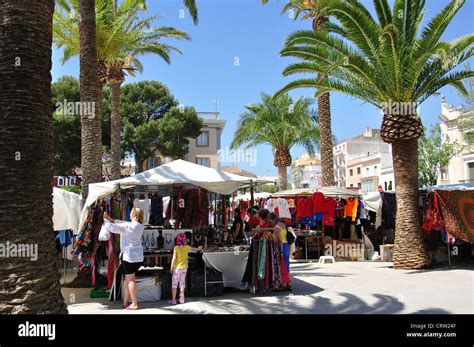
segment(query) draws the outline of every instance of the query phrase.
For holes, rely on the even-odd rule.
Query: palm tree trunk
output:
[[[334,177],[334,164],[331,122],[330,101],[330,96],[329,92],[318,97],[318,112],[320,131],[320,147],[322,179],[322,186],[335,186]],[[329,17],[315,17],[312,22],[312,28],[315,32],[321,30],[321,25],[329,21]]]
[[[52,220],[53,134],[51,111],[51,87],[52,25],[54,6],[54,0],[3,0],[0,6],[0,127],[0,171],[2,175],[0,182],[0,244],[11,249],[17,249],[16,245],[27,245],[29,252],[20,256],[11,255],[0,260],[0,313],[27,313],[31,314],[48,313],[64,314],[68,311],[61,294],[59,266],[55,245]]]
[[[88,184],[96,182],[100,182],[102,174],[101,121],[101,110],[102,94],[98,79],[98,65],[96,43],[95,0],[79,0],[79,9],[80,19],[79,23],[80,43],[80,86],[81,106],[94,105],[94,114],[81,114],[81,165],[83,178],[82,182],[83,190],[83,197],[86,198],[88,194]]]
[[[330,94],[326,93],[318,98],[318,111],[320,131],[320,146],[322,178],[322,186],[334,186],[334,172],[333,149],[331,125],[330,100]]]
[[[419,269],[429,265],[430,260],[426,249],[422,234],[418,202],[418,141],[415,139],[392,142],[392,149],[394,169],[396,185],[396,194],[397,208],[396,221],[395,242],[393,260],[394,268],[401,269]]]
[[[121,148],[120,144],[121,140],[121,124],[120,105],[120,101],[121,83],[117,83],[113,82],[115,83],[111,83],[111,176],[112,180],[121,179],[121,169],[120,165],[121,159]]]
[[[278,169],[278,178],[279,190],[286,190],[287,188],[287,167],[285,166],[279,166]]]

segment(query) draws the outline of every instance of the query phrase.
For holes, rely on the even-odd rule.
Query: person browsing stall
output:
[[[179,233],[176,238],[176,245],[173,251],[173,256],[171,265],[172,279],[172,300],[167,302],[172,305],[177,305],[176,297],[178,285],[179,283],[180,290],[180,294],[179,303],[182,304],[186,301],[184,296],[186,285],[186,273],[187,275],[189,253],[196,253],[201,251],[203,247],[194,248],[188,245],[188,239],[184,233]]]
[[[125,291],[123,299],[123,308],[130,310],[138,310],[138,300],[136,282],[136,273],[143,263],[143,258],[142,236],[144,229],[143,222],[144,214],[142,209],[138,207],[133,207],[130,213],[131,222],[116,220],[111,217],[105,212],[104,217],[105,223],[110,223],[108,227],[111,233],[120,234],[121,237],[120,242],[122,265],[123,273],[125,276]],[[128,305],[131,297],[132,304]]]

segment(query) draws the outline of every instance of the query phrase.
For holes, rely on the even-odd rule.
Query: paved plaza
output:
[[[90,289],[63,288],[63,295],[69,304],[68,309],[70,314],[82,314],[86,313],[99,314],[225,314],[454,314],[474,314],[474,272],[472,266],[446,267],[433,270],[414,271],[396,270],[391,268],[392,263],[380,262],[339,262],[335,264],[301,263],[292,262],[291,267],[293,283],[293,292],[276,293],[270,292],[265,295],[252,295],[244,291],[225,291],[223,296],[208,298],[188,298],[185,304],[173,306],[168,305],[166,301],[142,303],[140,310],[135,312],[123,310],[119,302],[111,303],[106,299],[89,299],[88,294]],[[75,302],[70,304],[70,298],[74,298]]]

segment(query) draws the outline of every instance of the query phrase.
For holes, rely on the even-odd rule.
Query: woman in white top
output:
[[[130,214],[131,222],[115,220],[106,213],[104,213],[104,218],[109,225],[110,232],[122,235],[121,236],[120,244],[121,248],[122,266],[125,277],[125,291],[123,299],[123,307],[129,310],[138,310],[138,303],[135,274],[143,263],[143,258],[142,235],[144,230],[143,221],[143,210],[138,207],[133,207]],[[129,306],[128,304],[130,297],[133,303]]]

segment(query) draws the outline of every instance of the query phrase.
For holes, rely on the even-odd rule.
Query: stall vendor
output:
[[[245,238],[243,230],[243,222],[241,217],[240,216],[240,208],[236,208],[235,211],[234,215],[235,215],[232,227],[231,228],[231,233],[235,242],[244,242]]]

